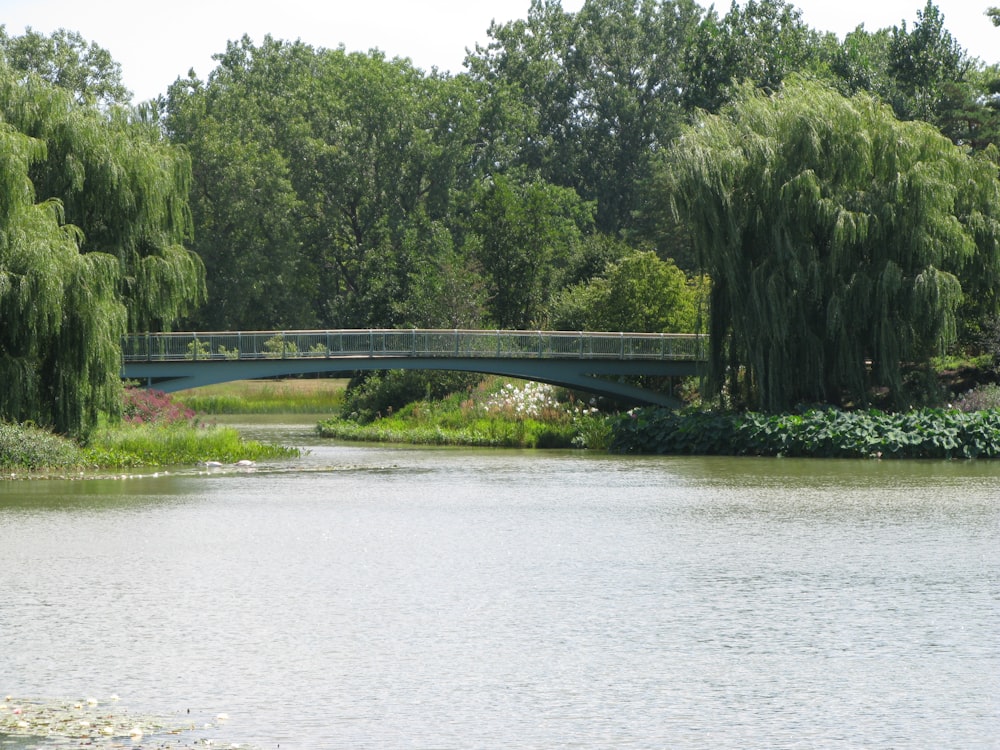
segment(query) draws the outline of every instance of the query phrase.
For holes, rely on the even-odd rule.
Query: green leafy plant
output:
[[[801,414],[778,414],[699,411],[676,412],[658,409],[636,409],[621,417],[613,426],[610,450],[627,453],[783,456],[845,458],[990,458],[1000,456],[1000,411],[963,412],[955,409],[926,408],[907,412],[891,413],[874,410],[847,412],[831,409],[814,409]]]

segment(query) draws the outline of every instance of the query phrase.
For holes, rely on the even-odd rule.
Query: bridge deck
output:
[[[220,332],[195,332],[128,335],[123,342],[123,376],[171,391],[230,380],[310,373],[328,373],[380,369],[422,369],[465,370],[543,381],[637,402],[673,404],[671,397],[602,377],[632,375],[695,375],[703,361],[704,338],[691,334],[655,334],[599,332],[363,329],[357,330]]]

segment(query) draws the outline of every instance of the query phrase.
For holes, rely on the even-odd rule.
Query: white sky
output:
[[[247,34],[258,44],[268,32],[278,39],[300,40],[316,47],[334,48],[342,44],[350,51],[378,48],[390,56],[409,57],[417,67],[461,72],[466,49],[485,42],[491,20],[502,22],[525,17],[531,0],[279,0],[175,0],[156,2],[145,0],[0,0],[0,21],[11,35],[23,34],[26,25],[47,35],[59,27],[69,29],[109,50],[122,67],[124,81],[138,102],[166,92],[168,85],[191,68],[204,80],[215,65],[211,55],[225,51],[226,42]],[[869,32],[905,21],[911,26],[926,0],[792,0],[803,12],[803,20],[814,28],[843,35],[862,23]],[[935,0],[945,17],[945,26],[968,52],[988,63],[1000,63],[1000,31],[983,14],[989,5],[1000,5],[1000,0]],[[566,11],[578,11],[584,0],[561,0]],[[729,7],[728,0],[714,3],[722,15]],[[707,8],[708,0],[698,3]]]

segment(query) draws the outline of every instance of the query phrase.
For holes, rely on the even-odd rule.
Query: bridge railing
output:
[[[127,335],[123,341],[123,355],[126,362],[157,361],[286,359],[345,357],[461,357],[622,359],[663,360],[704,360],[705,338],[694,334],[668,334],[544,331],[405,329],[351,329],[230,332],[182,332]]]

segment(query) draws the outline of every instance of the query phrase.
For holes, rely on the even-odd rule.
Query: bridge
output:
[[[700,374],[704,360],[705,338],[692,334],[667,334],[502,330],[362,329],[229,332],[193,332],[132,334],[124,337],[122,377],[169,392],[227,381],[324,373],[347,373],[369,370],[409,369],[470,371],[549,383],[633,403],[677,406],[673,396],[620,381],[621,376],[690,376]]]

